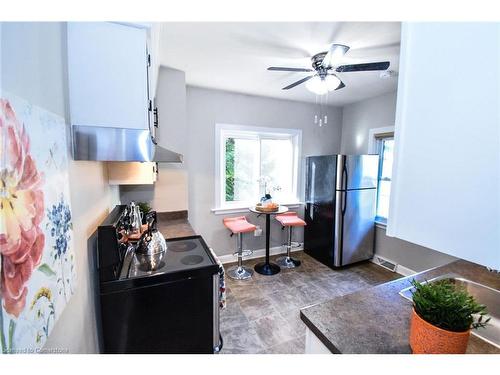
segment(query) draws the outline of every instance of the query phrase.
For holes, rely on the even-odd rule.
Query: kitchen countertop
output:
[[[194,236],[196,234],[189,222],[187,216],[187,211],[179,211],[175,212],[157,212],[157,228],[163,235],[166,240],[181,237]]]
[[[308,307],[301,310],[300,315],[302,320],[306,325],[332,353],[412,353],[409,344],[409,326],[412,303],[398,294],[400,290],[410,286],[410,280],[414,278],[420,281],[431,279],[449,273],[458,274],[470,280],[486,285],[500,291],[500,275],[486,271],[485,267],[463,260],[458,260],[444,266],[439,267],[414,275],[396,280]],[[472,335],[466,353],[500,353],[500,349]]]

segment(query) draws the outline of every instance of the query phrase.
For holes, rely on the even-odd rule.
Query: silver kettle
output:
[[[165,238],[158,230],[155,223],[152,219],[148,219],[148,228],[141,237],[141,238],[136,249],[136,256],[138,261],[142,264],[146,266],[148,270],[152,271],[158,269],[166,253],[167,249]]]

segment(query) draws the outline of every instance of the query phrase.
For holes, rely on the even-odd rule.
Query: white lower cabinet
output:
[[[309,328],[306,328],[305,345],[305,353],[308,354],[332,354],[331,352],[320,340]]]
[[[154,184],[157,179],[157,165],[153,162],[107,162],[109,185],[133,185]]]

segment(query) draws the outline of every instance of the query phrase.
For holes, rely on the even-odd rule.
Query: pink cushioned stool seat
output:
[[[295,212],[286,212],[288,213],[281,214],[276,216],[276,220],[280,222],[282,226],[305,226],[306,222],[298,217],[297,213]]]
[[[238,217],[228,218],[224,218],[223,221],[224,226],[230,230],[231,232],[236,234],[239,233],[243,233],[255,231],[256,227],[256,226],[248,222],[245,216],[240,216]]]

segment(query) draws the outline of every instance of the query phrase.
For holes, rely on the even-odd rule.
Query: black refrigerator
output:
[[[339,267],[372,258],[374,251],[374,222],[376,213],[378,168],[379,164],[378,155],[328,155],[306,157],[306,163],[305,220],[307,224],[305,228],[304,239],[305,252],[329,267]]]

